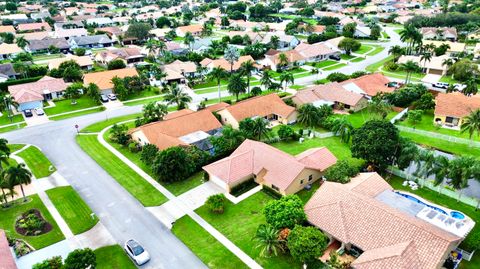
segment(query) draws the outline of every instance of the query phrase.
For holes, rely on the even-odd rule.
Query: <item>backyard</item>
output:
[[[49,176],[56,171],[56,169],[47,158],[37,147],[33,146],[29,146],[23,150],[19,153],[17,155],[23,159],[28,167],[29,167],[33,174],[37,179]]]
[[[91,217],[92,211],[88,206],[71,186],[65,186],[63,187],[59,187],[48,190],[46,192],[53,204],[74,234],[79,234],[89,230],[98,222],[98,218],[95,216]]]

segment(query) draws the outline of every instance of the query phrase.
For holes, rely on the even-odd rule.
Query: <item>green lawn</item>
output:
[[[199,89],[213,87],[217,87],[218,85],[216,81],[213,80],[205,82],[196,84],[193,87],[194,90]],[[228,84],[228,80],[221,80],[221,86],[226,85]]]
[[[317,138],[307,139],[302,143],[295,141],[283,141],[271,144],[273,146],[279,149],[292,155],[296,155],[308,149],[319,147],[326,147],[339,159],[346,159],[359,165],[363,164],[362,160],[351,157],[351,152],[348,144],[342,142],[339,137],[331,137],[327,138]]]
[[[77,103],[76,104],[72,104],[72,100],[68,99],[58,100],[59,101],[54,101],[55,105],[54,107],[48,107],[44,109],[46,114],[50,116],[62,113],[69,112],[77,110],[89,108],[100,105],[92,100],[89,96],[85,95],[84,95],[79,98],[75,99]]]
[[[122,186],[145,206],[158,206],[167,201],[167,198],[122,161],[98,142],[96,135],[79,135],[76,139],[81,148],[118,182]]]
[[[204,205],[195,211],[201,216],[247,254],[254,259],[264,268],[301,268],[301,264],[297,262],[288,254],[281,254],[277,257],[263,258],[259,256],[260,249],[255,247],[255,243],[252,239],[259,225],[265,223],[265,219],[262,211],[265,204],[273,199],[264,192],[259,192],[235,205],[228,201],[225,210],[224,214],[217,214],[211,213]]]
[[[338,63],[340,64],[330,66],[323,69],[323,70],[328,71],[334,70],[347,66],[347,64],[343,63]]]
[[[350,60],[354,58],[356,58],[356,56],[344,54],[341,54],[340,56],[342,60]]]
[[[300,67],[296,68],[293,68],[289,70],[284,71],[284,72],[288,72],[294,75],[299,73],[303,73],[308,72],[308,71]],[[279,78],[282,73],[283,72],[272,71],[274,70],[270,71],[270,74],[272,78]]]
[[[305,88],[307,86],[301,85],[291,85],[293,86],[288,86],[291,88],[297,90],[301,90]]]
[[[54,120],[59,121],[57,120],[62,120],[70,118],[82,116],[94,113],[100,112],[105,110],[105,107],[102,106],[102,107],[87,109],[89,110],[79,111],[57,116],[56,115],[49,117],[50,120]]]
[[[0,117],[0,125],[6,125],[14,123],[16,123],[24,121],[23,117],[21,114],[13,115],[10,119],[7,115],[7,112],[4,111],[2,115]]]
[[[399,71],[386,71],[382,70],[382,73],[386,76],[387,76],[399,79],[405,79],[407,74],[405,71],[397,70]],[[420,82],[421,80],[425,75],[424,73],[412,73],[411,76],[411,81],[414,82]]]
[[[150,104],[148,103],[161,101],[165,98],[162,96],[156,96],[158,97],[147,98],[149,99],[136,100],[125,102],[124,101],[124,105],[130,106],[141,105]]]
[[[330,66],[338,63],[337,61],[331,60],[326,60],[322,61],[313,63],[309,63],[308,65],[318,68],[322,68]]]
[[[381,46],[374,46],[374,50],[366,54],[369,56],[373,56],[383,51],[385,48]]]
[[[187,179],[181,182],[167,183],[159,182],[173,194],[177,196],[181,194],[202,184],[203,182],[203,172],[198,172]],[[150,167],[140,160],[141,153],[132,153],[128,148],[116,143],[111,142],[109,138],[108,139],[109,133],[108,131],[104,133],[104,138],[107,142],[140,168],[152,177],[155,178],[155,176],[152,171]],[[133,124],[129,124],[129,128],[133,127]]]
[[[384,59],[378,62],[372,64],[368,66],[367,66],[365,70],[369,72],[374,72],[378,70],[381,67],[387,62],[392,60],[393,58],[392,54]]]
[[[4,208],[0,208],[0,229],[3,229],[11,237],[25,240],[36,249],[40,249],[60,241],[65,238],[55,221],[47,209],[38,196],[37,194],[27,197],[29,198],[27,202],[23,204],[23,198],[17,199],[12,207]],[[37,236],[25,236],[18,234],[15,230],[15,221],[18,216],[31,209],[36,209],[40,211],[42,215],[52,226],[52,230],[48,233]]]
[[[365,54],[369,51],[373,49],[373,46],[369,45],[362,44],[360,48],[358,50],[354,51],[355,53],[360,54]]]
[[[30,169],[31,169],[33,174],[37,179],[49,176],[56,171],[56,169],[47,158],[37,147],[33,146],[29,146],[29,147],[20,152],[18,156],[22,158]]]
[[[132,261],[126,254],[122,247],[118,245],[111,245],[113,246],[108,246],[100,248],[94,250],[96,257],[97,264],[96,269],[135,269],[137,268]]]
[[[24,128],[26,125],[26,123],[19,123],[13,126],[6,127],[0,128],[0,133],[4,133],[6,132],[13,131],[15,130]]]
[[[356,63],[360,62],[364,60],[365,60],[365,58],[359,57],[353,59],[349,62]]]
[[[229,268],[249,268],[242,261],[206,231],[190,217],[186,215],[176,221],[172,228],[172,232],[194,253],[210,268],[214,269],[216,268],[220,269]]]
[[[24,145],[26,144],[8,144],[8,146],[11,152],[12,153],[21,149],[26,146]]]
[[[131,100],[148,97],[160,95],[160,89],[153,87],[147,89],[134,94],[131,94],[129,97],[124,100],[121,101]]]
[[[306,204],[320,186],[320,181],[317,181],[310,185],[312,185],[312,186],[310,190],[303,189],[298,192],[297,194],[304,204]]]
[[[384,31],[382,31],[381,34],[382,34],[382,38],[388,39],[391,37]]]
[[[103,121],[98,122],[88,126],[80,130],[80,132],[85,133],[93,133],[102,131],[104,129],[109,126],[119,122],[130,120],[134,119],[142,115],[140,114],[142,113],[135,113],[137,114],[132,114],[118,117],[110,118]]]
[[[375,119],[375,116],[370,113],[365,109],[348,115],[336,114],[333,116],[337,117],[346,117],[349,122],[356,128],[362,126],[365,122],[370,120]],[[398,114],[398,113],[394,111],[390,111],[392,112],[389,112],[386,118],[388,120],[392,119],[394,116]]]
[[[388,180],[389,183],[394,189],[401,190],[415,194],[428,200],[436,204],[446,207],[450,209],[455,210],[462,212],[470,217],[474,221],[478,224],[480,221],[480,215],[474,207],[458,202],[454,199],[444,195],[432,190],[425,187],[414,191],[410,188],[402,185],[404,179],[394,176]],[[467,269],[476,269],[480,268],[480,254],[478,251],[470,262],[462,261],[460,268]],[[480,226],[476,224],[468,236],[471,236],[476,233],[480,233]]]
[[[400,32],[404,29],[397,29],[393,30],[395,33],[400,34]]]
[[[71,186],[64,186],[51,189],[46,191],[47,194],[62,217],[66,222],[74,234],[79,234],[89,230],[98,222],[97,216],[91,217],[92,211],[88,206]]]
[[[61,53],[57,53],[59,54],[47,54],[37,55],[33,55],[33,59],[34,63],[36,61],[48,60],[60,58],[66,57]]]

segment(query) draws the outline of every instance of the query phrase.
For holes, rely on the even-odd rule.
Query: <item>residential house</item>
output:
[[[96,28],[97,33],[103,33],[107,34],[114,42],[120,41],[119,40],[124,34],[124,33],[119,27],[115,26],[109,26],[111,27],[106,27]]]
[[[289,35],[279,32],[267,32],[263,37],[263,38],[260,42],[260,43],[265,44],[269,44],[274,36],[278,37],[278,45],[276,49],[282,50],[291,49],[295,48],[299,43],[300,45],[300,40],[294,36],[293,35]]]
[[[380,93],[390,93],[394,91],[396,87],[389,87],[390,80],[385,76],[381,73],[374,73],[351,79],[339,83],[345,89],[352,92],[358,93],[364,96],[369,100],[376,95]]]
[[[192,78],[196,76],[197,69],[197,65],[193,62],[189,61],[185,62],[179,61],[181,60],[177,60],[169,64],[164,65],[162,68],[163,72],[165,72],[167,76],[163,79],[170,83],[172,82],[183,83],[186,78]]]
[[[168,114],[163,120],[151,123],[135,128],[129,132],[134,140],[143,145],[150,144],[156,145],[159,150],[164,150],[171,147],[178,146],[186,146],[190,145],[198,147],[199,149],[213,153],[213,149],[209,137],[221,134],[222,126],[212,112],[206,109],[194,112],[188,109],[184,109],[179,111]]]
[[[421,27],[420,31],[424,39],[444,40],[448,40],[454,42],[457,40],[457,32],[456,28],[452,27]]]
[[[403,55],[398,59],[398,64],[402,64],[411,61],[418,64],[426,74],[445,75],[447,75],[446,74],[448,70],[448,66],[444,64],[445,61],[450,58],[449,56],[445,55],[439,56],[435,56],[430,59],[430,61],[421,60],[421,56],[409,55]]]
[[[354,33],[354,37],[359,38],[369,38],[371,33],[371,29],[369,27],[365,26],[357,26]]]
[[[299,107],[305,104],[312,104],[317,107],[324,105],[328,105],[335,109],[340,110],[346,109],[347,110],[358,111],[366,107],[368,103],[368,99],[361,94],[347,90],[338,83],[334,82],[329,84],[312,86],[297,92],[292,98],[293,103],[298,107]]]
[[[113,41],[105,34],[99,34],[101,35],[86,36],[74,37],[68,40],[71,47],[71,49],[80,48],[99,48],[110,47],[113,45]]]
[[[10,94],[19,105],[17,110],[22,111],[26,109],[43,108],[43,100],[50,100],[58,98],[62,96],[68,85],[60,78],[54,78],[46,76],[41,79],[35,82],[13,85],[8,86],[8,90]]]
[[[19,46],[14,43],[14,44],[13,44],[4,43],[0,44],[0,60],[11,59],[15,57],[15,56],[23,51]]]
[[[16,31],[14,27],[10,25],[1,25],[0,28],[0,33],[8,33],[15,34]]]
[[[32,32],[47,31],[51,31],[51,28],[49,24],[45,22],[40,22],[42,23],[29,23],[21,24],[17,25],[17,28],[18,32]]]
[[[2,257],[2,259],[0,259],[0,268],[5,269],[17,269],[17,268],[13,252],[11,251],[9,242],[6,235],[5,231],[0,229],[0,257]]]
[[[9,63],[4,63],[6,64],[0,64],[0,82],[4,82],[8,80],[9,79],[16,79],[18,74],[14,69],[13,64]]]
[[[111,61],[119,59],[123,60],[126,65],[144,61],[145,55],[140,52],[140,49],[132,47],[129,48],[110,49],[98,52],[95,56],[95,61],[104,66],[107,66]]]
[[[230,27],[232,27],[237,30],[244,31],[251,31],[263,29],[265,28],[265,24],[261,22],[255,22],[240,20],[230,20]]]
[[[176,28],[176,32],[178,36],[183,37],[185,37],[186,33],[190,32],[193,36],[200,36],[202,32],[203,28],[203,26],[201,25],[188,25],[186,26],[181,26]]]
[[[173,29],[169,28],[154,28],[156,29],[151,29],[149,33],[162,40],[165,40],[165,38],[168,32],[169,32]]]
[[[86,21],[86,25],[95,25],[98,27],[105,27],[114,25],[114,23],[111,18],[105,17],[94,17],[96,18],[87,19]]]
[[[231,71],[235,71],[237,70],[241,67],[242,63],[249,61],[255,62],[253,58],[249,55],[243,55],[245,56],[240,56],[238,60],[232,66],[228,61],[223,58],[217,59],[211,59],[207,58],[203,59],[200,63],[200,65],[205,67],[209,70],[213,69],[215,67],[220,67],[228,71],[233,70]]]
[[[48,66],[49,70],[51,70],[57,68],[64,62],[69,61],[73,61],[77,63],[82,69],[87,70],[91,70],[93,67],[94,63],[90,56],[84,56],[68,55],[67,57],[61,58],[53,59],[48,62]]]
[[[439,125],[446,127],[452,128],[459,129],[463,123],[465,117],[469,115],[474,111],[480,108],[480,95],[466,96],[464,94],[457,92],[452,93],[439,93],[435,99],[434,124]]]
[[[22,37],[26,40],[28,41],[35,40],[41,40],[45,38],[49,38],[50,34],[49,33],[51,32],[44,31],[40,31],[40,32],[22,33],[16,34],[16,37]]]
[[[320,187],[304,207],[308,222],[322,231],[329,239],[329,250],[338,252],[340,257],[349,253],[354,260],[350,266],[357,269],[388,268],[443,268],[444,263],[472,228],[475,223],[467,216],[462,220],[454,218],[449,214],[450,210],[437,205],[433,205],[412,194],[396,191],[380,176],[376,173],[361,173],[346,184],[326,181]],[[330,257],[324,255],[323,262]]]
[[[30,41],[25,48],[26,51],[32,53],[48,52],[49,48],[52,46],[59,49],[62,53],[67,53],[70,49],[70,45],[66,39],[64,38],[43,38],[45,39],[37,40],[30,40]]]
[[[271,126],[279,124],[290,124],[296,122],[297,114],[294,107],[286,105],[280,97],[276,94],[272,93],[264,96],[259,96],[247,99],[225,108],[221,110],[217,111],[223,125],[229,124],[235,129],[239,128],[239,123],[246,118],[253,118],[262,117],[269,121]]]
[[[447,54],[452,55],[467,51],[466,50],[466,44],[464,43],[456,42],[452,42],[447,40],[443,41],[437,40],[424,40],[422,41],[423,45],[433,44],[435,47],[439,47],[443,44],[445,44],[449,46],[449,47],[447,50]]]
[[[104,71],[84,74],[83,80],[83,84],[86,85],[93,83],[97,85],[102,92],[102,93],[107,94],[113,92],[113,86],[112,79],[115,77],[121,78],[137,76],[139,75],[135,68],[123,68],[125,69],[120,69]]]
[[[190,46],[191,50],[198,53],[203,53],[208,51],[212,43],[212,39],[210,38],[197,38],[199,39],[195,39],[193,43]]]
[[[316,62],[328,59],[331,56],[340,54],[340,51],[332,46],[325,42],[321,42],[313,44],[304,43],[300,43],[294,50],[304,57],[305,62]]]
[[[300,53],[296,50],[280,51],[274,50],[276,51],[270,51],[270,53],[265,54],[265,59],[261,61],[260,61],[262,65],[267,66],[272,70],[276,71],[278,68],[281,63],[282,65],[281,59],[281,55],[285,55],[286,58],[288,62],[286,67],[290,67],[296,65],[303,65],[305,62],[305,57]]]
[[[232,188],[248,181],[253,180],[257,183],[274,190],[283,195],[293,194],[314,183],[322,177],[326,169],[335,164],[337,159],[326,147],[309,149],[295,156],[291,155],[262,142],[247,139],[228,157],[202,167],[208,173],[210,181],[215,183],[227,192],[230,192]]]
[[[22,23],[26,23],[30,21],[26,14],[22,14],[18,13],[16,14],[12,14],[4,15],[0,16],[0,18],[3,22],[5,20],[9,20],[13,21],[14,26],[15,25]]]
[[[39,11],[41,12],[31,13],[30,16],[34,21],[42,20],[43,21],[47,18],[51,17],[51,14],[47,11]]]

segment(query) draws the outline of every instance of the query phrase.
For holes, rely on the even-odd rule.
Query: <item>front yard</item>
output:
[[[126,254],[122,247],[118,245],[111,245],[113,246],[108,246],[100,248],[94,250],[96,257],[97,264],[96,269],[135,269],[137,268],[132,261]]]
[[[29,146],[19,153],[17,155],[23,159],[27,165],[31,170],[33,174],[37,179],[49,176],[57,170],[51,163],[48,159],[37,147],[33,146]]]
[[[0,117],[0,125],[8,125],[14,123],[16,123],[24,121],[24,119],[22,115],[20,114],[14,115],[9,118],[7,113],[5,110],[2,115]]]
[[[101,105],[97,103],[92,100],[89,96],[85,95],[84,95],[79,98],[75,99],[76,103],[77,104],[72,104],[72,100],[71,99],[67,99],[57,100],[54,101],[55,105],[54,107],[47,107],[44,109],[46,114],[49,116],[53,116],[54,115],[68,112],[72,112],[78,110],[90,108]]]

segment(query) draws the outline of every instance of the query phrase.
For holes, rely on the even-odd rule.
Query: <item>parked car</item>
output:
[[[27,117],[32,117],[33,115],[32,110],[28,109],[24,110],[23,111],[23,112],[26,118]]]
[[[387,83],[387,87],[393,87],[398,88],[402,86],[403,84],[404,83],[394,81],[392,82]]]
[[[341,59],[340,56],[336,55],[331,55],[330,54],[329,59],[332,59],[338,61]]]
[[[449,87],[449,83],[441,82],[435,82],[437,83],[433,83],[432,86],[438,88],[447,89]]]
[[[112,93],[107,95],[108,99],[114,101],[112,100],[117,100],[117,98],[115,94]]]
[[[150,260],[150,258],[149,254],[138,242],[133,239],[129,239],[131,240],[126,241],[124,245],[124,248],[129,257],[133,259],[137,265],[141,265],[144,264]]]
[[[455,90],[460,91],[461,91],[467,87],[466,85],[462,84],[454,84]]]
[[[103,94],[101,94],[100,98],[101,102],[105,103],[109,101],[109,99],[107,95]]]
[[[41,108],[35,108],[34,110],[37,115],[40,116],[44,115],[45,114],[43,109]]]

